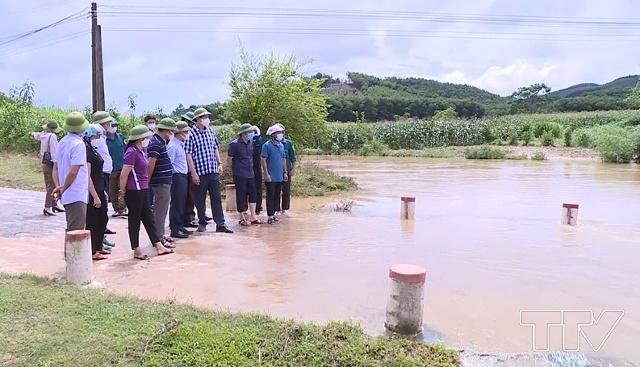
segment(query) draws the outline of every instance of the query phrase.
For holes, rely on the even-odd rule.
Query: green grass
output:
[[[303,162],[297,167],[297,172],[292,181],[292,195],[301,197],[318,196],[334,193],[353,190],[357,188],[355,181],[348,177],[342,176],[330,170],[321,167],[316,164],[309,162]]]
[[[211,366],[454,366],[459,364],[456,352],[440,347],[399,338],[367,337],[359,327],[341,323],[331,323],[325,326],[278,320],[267,316],[214,312],[173,304],[148,302],[110,294],[95,290],[83,290],[75,286],[31,276],[12,276],[0,274],[0,363],[4,367],[63,366],[117,366],[121,367],[144,366],[198,367]]]
[[[465,159],[503,159],[507,158],[507,152],[501,149],[490,146],[482,146],[478,147],[472,147],[465,150]]]
[[[42,172],[42,168],[40,158],[34,154],[25,154],[0,152],[0,187],[8,187],[44,191],[44,180]]]

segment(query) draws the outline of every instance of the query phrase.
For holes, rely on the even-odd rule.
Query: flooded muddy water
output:
[[[526,353],[532,350],[532,329],[520,325],[520,310],[592,310],[597,317],[602,310],[625,310],[624,316],[597,354],[585,343],[580,348],[585,355],[640,363],[640,202],[640,167],[584,162],[483,161],[369,158],[365,159],[317,159],[319,164],[355,178],[362,190],[339,198],[294,200],[294,216],[276,225],[237,229],[236,235],[208,234],[180,242],[176,254],[144,262],[130,261],[125,220],[112,220],[110,226],[117,230],[117,246],[111,259],[95,264],[96,278],[110,290],[152,299],[171,299],[224,310],[266,312],[280,317],[322,322],[335,319],[357,321],[371,333],[382,333],[388,286],[387,269],[393,263],[414,263],[427,268],[424,317],[425,337],[471,353]],[[64,272],[61,233],[43,238],[21,238],[18,247],[15,239],[0,238],[0,271],[28,271],[50,276]],[[577,227],[560,226],[562,202],[580,203]],[[414,221],[399,220],[400,196],[416,196],[416,217]],[[331,212],[330,203],[342,199],[356,201],[351,213]]]

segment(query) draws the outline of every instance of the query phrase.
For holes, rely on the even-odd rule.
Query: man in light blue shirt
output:
[[[84,230],[86,226],[86,215],[89,191],[88,192],[89,178],[87,168],[86,147],[81,135],[90,124],[80,112],[72,112],[66,117],[64,128],[67,134],[58,144],[53,171],[53,179],[56,187],[53,191],[53,195],[60,198],[60,202],[64,206],[68,231],[77,230]]]
[[[177,122],[177,129],[167,145],[167,154],[171,162],[173,169],[173,174],[171,188],[171,200],[169,216],[170,218],[170,236],[174,238],[188,238],[193,232],[187,230],[184,226],[185,221],[184,219],[189,187],[188,182],[188,166],[184,146],[184,142],[190,129],[188,125],[184,120]]]

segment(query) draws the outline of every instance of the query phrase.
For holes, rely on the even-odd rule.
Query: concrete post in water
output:
[[[396,264],[391,267],[389,272],[390,282],[390,291],[386,311],[385,327],[390,331],[405,335],[416,335],[422,331],[422,322],[424,303],[424,287],[426,276],[426,270],[419,266],[408,264]]]
[[[66,279],[70,282],[76,284],[87,284],[93,281],[92,262],[92,250],[90,242],[90,231],[86,230],[74,230],[66,233],[65,240]]]
[[[413,220],[415,215],[415,197],[401,197],[401,209],[400,213],[401,219],[406,220]]]
[[[226,184],[225,186],[226,200],[226,211],[230,212],[234,212],[237,211],[236,198],[236,192],[235,185],[233,184]]]
[[[561,223],[565,225],[570,225],[574,226],[577,225],[578,210],[579,206],[578,204],[573,204],[563,203],[562,208],[562,212]]]

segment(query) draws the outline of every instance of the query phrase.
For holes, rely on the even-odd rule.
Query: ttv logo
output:
[[[578,351],[580,347],[580,335],[594,351],[599,351],[602,347],[624,315],[624,310],[604,310],[595,318],[593,311],[587,310],[520,310],[520,325],[532,327],[533,351],[550,351],[551,335],[555,330],[561,338],[563,351]]]

